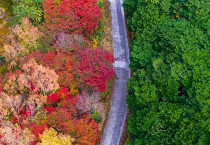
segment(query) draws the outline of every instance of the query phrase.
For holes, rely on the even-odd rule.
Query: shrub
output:
[[[73,0],[65,0],[61,1],[49,0],[44,0],[43,3],[44,13],[44,17],[47,25],[49,29],[55,30],[58,29],[64,30],[69,33],[75,33],[73,32],[87,34],[95,30],[97,27],[102,15],[101,12],[100,8],[96,5],[96,0],[79,0],[81,1]]]

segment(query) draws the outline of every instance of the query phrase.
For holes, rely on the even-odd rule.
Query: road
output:
[[[127,35],[125,21],[123,8],[122,6],[123,0],[109,0],[110,2],[110,7],[112,19],[112,33],[113,39],[114,53],[115,61],[114,65],[116,74],[118,78],[119,79],[115,80],[114,85],[111,103],[111,107],[106,127],[101,141],[101,145],[119,145],[121,136],[122,136],[123,131],[125,123],[127,112],[127,106],[126,101],[127,89],[126,84],[127,86],[127,81],[130,76],[130,69],[128,68],[129,62],[130,64],[129,57],[129,51]]]

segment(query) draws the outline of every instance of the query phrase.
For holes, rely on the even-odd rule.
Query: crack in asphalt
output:
[[[109,0],[110,2],[110,7],[112,19],[112,29],[113,43],[114,51],[115,63],[114,65],[116,74],[118,78],[118,79],[114,81],[114,84],[112,97],[111,102],[111,106],[107,123],[100,145],[119,145],[120,141],[123,131],[125,123],[127,112],[126,95],[127,97],[127,82],[130,77],[130,70],[128,67],[129,63],[130,65],[129,55],[129,51],[127,35],[126,27],[125,22],[124,11],[122,6],[123,0]]]

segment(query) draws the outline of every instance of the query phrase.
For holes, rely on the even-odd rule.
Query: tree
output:
[[[207,21],[206,8],[207,1],[192,1],[194,2],[184,1],[180,2],[176,1],[141,1],[125,2],[125,6],[127,17],[130,22],[128,23],[132,31],[135,32],[135,36],[131,43],[131,61],[130,68],[134,71],[133,76],[128,83],[128,91],[127,102],[131,114],[128,121],[128,128],[131,140],[129,144],[134,144],[136,145],[143,144],[208,144],[209,140],[208,122],[209,110],[208,98],[209,94],[207,90],[209,90],[209,76],[208,67],[210,62],[208,60],[209,49],[208,28],[206,27]],[[135,5],[132,3],[138,3]],[[136,7],[136,9],[130,9]]]
[[[59,29],[67,31],[69,33],[75,33],[73,32],[86,34],[90,33],[96,29],[100,20],[102,15],[101,12],[100,8],[96,5],[97,0],[62,0],[64,1],[57,0],[59,1],[53,0],[45,0],[43,1],[44,15],[45,21],[49,29],[55,30]]]
[[[43,20],[43,12],[42,1],[44,0],[12,0],[13,4],[12,9],[12,11],[15,16],[13,19],[13,23],[18,24],[20,24],[22,19],[22,17],[28,17],[32,20],[33,24],[37,25],[41,23]]]

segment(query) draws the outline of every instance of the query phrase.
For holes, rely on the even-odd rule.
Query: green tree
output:
[[[130,67],[134,73],[132,78],[128,81],[128,90],[127,103],[131,114],[128,120],[128,128],[130,135],[130,140],[129,144],[141,145],[146,144],[150,145],[169,144],[195,144],[206,145],[210,143],[210,134],[209,129],[210,120],[209,118],[210,114],[209,110],[210,102],[209,92],[210,88],[210,72],[208,71],[210,66],[209,51],[208,18],[209,11],[205,8],[209,3],[204,0],[200,1],[176,0],[166,0],[160,1],[156,0],[139,0],[138,2],[134,0],[127,1],[123,4],[126,11],[126,16],[129,20],[128,24],[131,31],[135,32],[135,36],[131,43],[131,62]]]
[[[33,23],[33,24],[37,25],[43,21],[43,10],[42,1],[44,0],[12,0],[13,2],[12,11],[15,16],[13,19],[13,23],[16,24],[20,24],[22,19],[22,17],[29,17]]]

